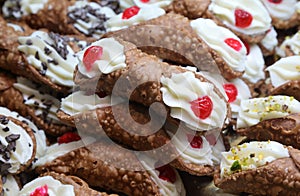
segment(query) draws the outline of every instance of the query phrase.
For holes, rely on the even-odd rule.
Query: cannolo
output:
[[[292,28],[299,25],[300,20],[300,16],[299,12],[300,8],[300,3],[296,0],[281,1],[271,0],[261,0],[261,1],[264,5],[268,11],[272,19],[272,24],[278,29],[287,29]]]
[[[4,17],[9,18],[15,18],[26,22],[30,26],[35,29],[46,28],[50,31],[56,32],[62,34],[72,34],[83,35],[98,38],[105,32],[106,32],[105,23],[109,18],[115,15],[115,12],[110,8],[108,3],[104,8],[95,2],[81,1],[73,1],[45,0],[35,3],[31,3],[24,1],[7,0],[2,8]]]
[[[300,91],[299,87],[300,79],[300,67],[298,63],[300,59],[300,56],[289,56],[291,57],[286,57],[282,58],[274,63],[274,64],[270,66],[265,70],[269,72],[270,76],[271,83],[273,87],[270,92],[271,95],[285,95],[292,96],[298,100],[300,100]]]
[[[222,140],[218,139],[219,135],[212,139],[213,135],[197,133],[187,129],[187,127],[177,128],[177,134],[173,127],[168,126],[169,134],[161,129],[162,123],[160,117],[152,116],[147,115],[148,109],[140,105],[133,103],[128,104],[124,103],[108,106],[106,97],[101,104],[97,100],[96,104],[85,102],[84,105],[82,101],[73,103],[71,108],[70,100],[79,100],[78,92],[74,93],[62,101],[62,107],[58,115],[61,118],[69,121],[69,123],[73,122],[79,132],[83,135],[106,135],[110,138],[124,145],[140,151],[151,150],[157,151],[156,154],[160,154],[162,158],[168,156],[173,165],[177,168],[199,176],[212,174],[216,165],[218,164],[218,155],[212,148],[220,149],[220,151],[224,150],[224,145],[222,145]],[[198,142],[199,146],[194,147],[190,144],[196,134],[193,144]],[[86,101],[88,99],[92,100],[94,96],[84,96]],[[95,108],[97,109],[86,110],[84,109]],[[211,141],[207,141],[209,137],[211,137]],[[81,111],[76,110],[80,107]],[[71,111],[77,111],[73,114]],[[218,140],[218,145],[215,145]],[[125,114],[131,114],[128,116]],[[83,98],[82,94],[80,97]]]
[[[58,99],[48,94],[44,94],[37,85],[24,78],[18,77],[17,79],[10,75],[5,72],[0,72],[0,79],[2,86],[6,85],[4,89],[3,87],[0,92],[0,105],[5,106],[11,110],[16,111],[21,115],[30,118],[39,128],[43,130],[48,134],[53,136],[57,136],[72,130],[72,128],[64,124],[57,118],[56,113],[60,106],[60,103]]]
[[[8,70],[17,75],[23,76],[38,83],[48,86],[54,90],[66,94],[73,86],[73,72],[78,60],[75,55],[75,51],[87,46],[87,42],[72,38],[63,37],[57,34],[51,32],[49,33],[39,30],[34,32],[30,35],[19,31],[15,31],[13,27],[7,26],[7,22],[0,20],[2,29],[0,33],[0,38],[1,42],[0,47],[0,67],[6,70]]]
[[[213,21],[202,19],[198,19],[190,21],[186,18],[180,15],[170,13],[160,17],[143,23],[139,25],[131,26],[126,29],[104,35],[117,37],[135,44],[141,49],[149,54],[153,54],[169,61],[187,65],[192,65],[203,71],[207,71],[216,73],[220,73],[228,80],[239,77],[242,75],[245,69],[246,57],[246,48],[240,39],[229,30],[216,25]]]
[[[31,128],[25,123],[9,116],[0,115],[1,124],[0,125],[2,130],[1,135],[1,156],[0,160],[1,164],[1,176],[9,174],[7,173],[13,174],[17,174],[23,171],[28,168],[32,163],[35,157],[37,145],[36,147],[36,140],[33,132]]]
[[[119,147],[112,143],[98,142],[78,149],[59,157],[54,160],[36,168],[36,172],[54,171],[61,173],[65,173],[69,175],[74,175],[79,177],[86,181],[90,186],[103,188],[107,190],[111,190],[124,193],[128,195],[185,195],[185,190],[177,171],[176,171],[168,165],[162,166],[151,159],[140,159],[131,151]]]
[[[248,193],[252,195],[298,195],[300,187],[299,150],[289,147],[284,146],[278,142],[270,141],[265,142],[255,142],[245,143],[231,149],[230,151],[222,153],[222,161],[220,167],[220,171],[214,175],[214,182],[216,186],[227,192],[242,193],[240,192]]]
[[[259,43],[265,36],[267,32],[271,26],[271,18],[267,10],[264,6],[260,0],[254,0],[256,1],[248,0],[238,0],[230,1],[230,5],[227,1],[221,0],[212,0],[204,16],[212,19],[219,25],[223,25],[231,30],[242,39],[250,43]]]
[[[114,194],[108,194],[104,192],[99,192],[95,190],[91,189],[87,183],[81,179],[75,176],[70,176],[53,172],[48,172],[44,174],[43,174],[39,177],[25,184],[19,192],[18,194],[21,195],[40,195],[45,194],[43,195],[52,194],[59,195],[80,196],[84,195],[99,196],[109,196],[107,195],[116,196],[118,195]]]
[[[267,140],[272,140],[280,142],[286,145],[291,145],[295,147],[299,147],[298,134],[298,121],[300,109],[300,102],[292,97],[277,95],[279,96],[272,96],[261,98],[255,98],[241,101],[241,109],[238,116],[237,121],[237,133],[246,136],[250,139]]]

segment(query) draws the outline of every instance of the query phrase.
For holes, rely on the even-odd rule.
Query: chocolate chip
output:
[[[5,184],[7,180],[7,176],[6,175],[2,175],[4,176],[1,176],[2,183]]]
[[[30,148],[32,146],[29,142],[28,145]]]
[[[5,151],[2,156],[2,157],[5,161],[9,161],[10,159],[10,152],[9,151]]]
[[[18,140],[20,138],[20,134],[11,134],[7,136],[6,135],[5,139],[9,144],[10,142]]]
[[[9,120],[8,118],[4,116],[0,116],[0,123],[4,125],[8,124]]]
[[[35,97],[35,95],[32,95],[28,96],[27,100],[29,100]]]
[[[49,63],[53,63],[54,65],[58,65],[59,63],[54,59],[52,60],[48,59],[47,62]]]
[[[118,14],[122,12],[122,8],[121,10],[119,0],[100,0],[102,1],[97,1],[99,5],[101,5],[103,7],[108,7],[115,11]]]
[[[26,45],[32,45],[33,44],[32,40],[28,39],[26,42]]]
[[[5,163],[2,161],[0,161],[0,174],[5,174],[10,167],[11,169],[11,164],[9,163]]]
[[[6,149],[6,146],[4,145],[0,142],[0,154],[4,153]]]
[[[38,51],[36,51],[35,56],[35,58],[39,60],[40,58],[39,59],[39,55]]]
[[[43,70],[47,70],[48,66],[47,68],[47,63],[43,62],[42,61],[41,65],[43,69]]]
[[[51,54],[52,51],[47,47],[45,47],[44,50],[45,54],[47,55]]]
[[[36,101],[35,100],[33,104],[36,106],[39,106],[39,103]]]
[[[9,143],[6,148],[7,151],[13,151],[13,153],[16,149],[16,141],[13,141]]]
[[[9,127],[6,127],[2,129],[4,132],[8,132],[10,130]]]

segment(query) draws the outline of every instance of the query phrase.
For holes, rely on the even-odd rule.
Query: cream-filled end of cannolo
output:
[[[3,194],[4,192],[3,196],[11,196],[18,195],[20,188],[17,181],[16,180],[13,176],[13,175],[10,174],[4,177],[5,178],[5,182],[3,184]]]
[[[262,39],[260,43],[262,47],[263,47],[269,51],[271,51],[275,50],[275,49],[278,44],[277,33],[274,27],[271,27],[267,32],[267,33],[263,39]]]
[[[26,165],[28,161],[30,161],[33,155],[35,155],[35,148],[34,150],[36,144],[25,129],[19,125],[18,125],[9,119],[5,116],[0,116],[0,128],[1,130],[0,137],[2,153],[0,160],[3,164],[7,165],[8,172],[13,174],[18,172],[22,165]]]
[[[296,11],[296,6],[297,0],[291,0],[277,1],[261,0],[261,1],[267,9],[269,13],[272,17],[277,18],[281,20],[287,20],[291,18],[293,14],[295,14],[297,10]]]
[[[6,0],[2,8],[3,15],[6,17],[9,17],[20,18],[23,16],[29,15],[32,14],[36,14],[39,10],[43,9],[48,0],[36,0],[32,1],[24,0],[17,1],[13,0]]]
[[[270,77],[272,85],[276,88],[289,81],[298,80],[300,80],[300,66],[299,64],[300,60],[300,56],[292,56],[288,57],[282,58],[280,60],[276,61],[273,65],[269,66],[266,70],[270,73]]]
[[[23,96],[24,104],[30,107],[35,108],[35,115],[40,117],[48,122],[52,122],[57,124],[61,124],[61,123],[58,118],[57,119],[56,113],[60,106],[60,101],[56,98],[48,94],[40,93],[37,89],[37,85],[33,83],[25,78],[21,77],[17,77],[17,82],[13,84],[14,88],[18,89],[22,94]]]
[[[246,62],[246,55],[247,51],[242,41],[233,33],[229,30],[223,27],[217,25],[214,21],[209,19],[199,18],[200,19],[192,20],[190,23],[191,26],[200,38],[203,39],[208,46],[215,50],[229,66],[233,70],[238,72],[242,72],[245,70]]]
[[[254,84],[255,83],[262,79],[265,79],[265,74],[264,70],[265,66],[265,63],[262,51],[261,50],[258,45],[254,44],[251,44],[249,47],[249,53],[247,56],[247,60],[245,68],[245,71],[241,78],[244,78],[248,80],[248,81]]]
[[[126,61],[124,46],[117,41],[116,39],[112,38],[105,38],[100,40],[93,43],[82,51],[78,52],[77,55],[79,59],[78,69],[80,73],[87,77],[91,78],[102,74],[107,74],[112,72],[126,67],[125,59]]]
[[[20,44],[17,49],[22,52],[27,56],[27,60],[29,64],[33,66],[43,75],[49,78],[52,82],[62,86],[71,87],[74,85],[73,80],[73,75],[75,68],[78,63],[78,60],[74,52],[63,37],[57,34],[53,33],[48,33],[41,31],[36,31],[29,36],[23,37],[19,37],[18,40]]]
[[[209,130],[222,127],[224,122],[227,115],[227,105],[225,99],[222,99],[214,90],[214,84],[207,82],[202,82],[195,77],[195,73],[187,71],[183,73],[178,74],[174,74],[169,78],[162,76],[161,81],[162,85],[161,90],[163,97],[163,102],[171,108],[170,115],[174,118],[181,120],[187,126],[194,130],[198,130],[201,131],[205,130]]]
[[[62,195],[75,196],[74,186],[66,184],[62,184],[59,180],[57,180],[50,176],[42,176],[44,177],[39,177],[28,183],[24,185],[24,187],[20,190],[19,195],[37,195],[41,194],[46,195],[46,194],[50,196],[55,195]]]
[[[126,28],[133,25],[139,24],[139,23],[153,19],[163,15],[166,13],[164,9],[154,6],[148,7],[144,7],[132,6],[132,7],[125,9],[124,12],[112,17],[108,20],[106,22],[106,27],[108,32],[115,31]]]
[[[74,5],[68,7],[68,16],[72,22],[75,28],[82,33],[88,36],[91,36],[96,38],[100,38],[106,31],[105,22],[110,18],[116,15],[114,11],[111,8],[107,7],[102,7],[98,4],[93,2],[81,1],[76,1]]]
[[[287,50],[291,50],[289,51],[292,52],[293,55],[300,55],[300,31],[294,34],[294,35],[290,37],[286,37],[284,41],[282,43],[277,49],[276,51],[278,55],[282,57],[289,56],[291,55],[287,55],[286,52]]]
[[[159,166],[158,168],[154,167],[157,165],[150,160],[146,158],[144,158],[141,162],[141,163],[146,171],[150,174],[151,178],[155,183],[158,187],[161,194],[162,195],[183,196],[187,195],[183,184],[181,178],[176,170],[169,165]]]
[[[242,0],[244,1],[236,0],[229,1],[223,0],[212,0],[208,8],[209,11],[220,20],[228,27],[238,32],[242,33],[246,35],[253,35],[253,36],[264,33],[271,27],[271,18],[267,10],[261,2],[257,0],[256,1],[250,0]]]
[[[25,122],[32,130],[34,134],[36,141],[36,157],[34,157],[38,159],[43,156],[45,156],[44,155],[46,151],[46,136],[43,130],[39,130],[34,123],[33,123],[27,119],[21,116],[16,112],[10,110],[4,107],[0,107],[0,114],[12,117],[22,122]]]
[[[257,98],[242,100],[241,104],[241,108],[238,115],[237,122],[237,128],[243,128],[255,125],[264,120],[278,118],[286,116],[290,114],[296,113],[300,113],[300,102],[293,97],[277,95],[278,96],[272,96],[261,98]]]
[[[93,110],[97,108],[102,108],[107,107],[121,103],[123,101],[121,98],[117,97],[111,100],[111,96],[100,97],[96,94],[88,95],[86,95],[86,93],[82,91],[77,91],[64,98],[63,98],[61,102],[61,106],[60,110],[61,110],[65,113],[71,116],[87,111]]]
[[[145,1],[137,0],[133,0],[134,4],[138,6],[139,7],[149,7],[147,6],[159,7],[163,8],[169,5],[174,1],[172,0],[151,0]]]
[[[253,141],[254,142],[245,143],[238,146],[233,147],[227,152],[222,152],[222,158],[220,166],[221,172],[221,178],[232,174],[238,172],[251,169],[254,169],[267,164],[277,159],[281,158],[290,157],[289,152],[287,148],[278,142],[272,141],[261,142]]]

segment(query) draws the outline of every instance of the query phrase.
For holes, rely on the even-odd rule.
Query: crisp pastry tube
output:
[[[267,9],[272,19],[272,24],[278,29],[289,29],[295,27],[299,24],[300,20],[300,16],[299,12],[300,8],[300,3],[296,0],[275,1],[263,0],[261,0],[261,1]]]
[[[75,176],[70,176],[53,172],[48,172],[44,174],[25,184],[19,192],[18,194],[20,195],[37,194],[52,194],[59,195],[80,196],[84,195],[99,196],[107,196],[109,195],[114,196],[118,196],[115,194],[108,194],[104,192],[99,192],[95,190],[91,189],[87,183],[81,179]]]
[[[277,61],[273,64],[266,68],[266,71],[268,71],[270,75],[270,84],[272,85],[272,89],[270,91],[270,95],[283,95],[292,96],[298,100],[300,100],[300,91],[299,87],[300,77],[300,68],[298,64],[299,60],[300,60],[300,56],[296,55],[294,56],[290,56],[282,58]]]
[[[50,87],[54,91],[66,94],[73,86],[73,74],[75,67],[78,62],[75,52],[87,46],[88,42],[84,38],[80,41],[79,39],[70,37],[64,37],[51,32],[50,33],[39,30],[32,32],[24,32],[16,30],[3,20],[0,20],[2,29],[0,33],[0,38],[1,42],[0,47],[0,67],[17,75],[23,76],[33,81]]]
[[[36,123],[36,126],[43,130],[48,134],[53,136],[57,136],[74,129],[64,124],[57,118],[56,113],[60,106],[60,103],[58,99],[48,94],[44,94],[40,89],[39,85],[35,84],[24,78],[20,77],[16,78],[12,76],[7,73],[2,71],[0,74],[1,87],[0,96],[0,105],[4,106],[12,110],[17,112],[21,115],[30,118],[32,122]]]
[[[227,192],[242,193],[248,193],[252,195],[296,195],[299,193],[300,185],[299,155],[300,151],[291,147],[287,147],[277,142],[271,141],[265,142],[255,142],[245,143],[231,149],[230,151],[222,153],[223,158],[220,167],[220,171],[214,175],[214,182],[216,186]]]
[[[214,20],[218,24],[230,29],[238,36],[242,39],[250,43],[257,43],[261,41],[265,36],[268,30],[270,29],[272,20],[267,10],[264,6],[260,0],[251,1],[253,0],[234,0],[229,2],[222,0],[212,0],[208,7],[206,11],[205,16]]]
[[[299,43],[300,41],[300,31],[297,31],[297,32],[293,34],[290,36],[285,36],[285,38],[284,40],[277,49],[276,53],[281,57],[285,57],[290,56],[299,55],[300,51]]]
[[[278,36],[277,32],[274,27],[271,27],[267,32],[266,36],[261,40],[258,44],[262,51],[263,55],[263,56],[268,57],[266,56],[271,56],[275,54],[277,49],[278,43],[277,34]]]
[[[74,34],[81,35],[98,38],[104,33],[106,32],[105,22],[112,16],[116,15],[114,11],[110,8],[110,3],[103,7],[95,2],[81,1],[74,1],[44,0],[38,1],[34,3],[30,3],[23,0],[21,2],[17,2],[13,0],[6,0],[2,8],[3,16],[7,18],[14,18],[19,20],[24,21],[30,26],[35,29],[46,28],[50,31],[56,32],[62,34]]]
[[[299,122],[300,102],[295,99],[295,98],[287,96],[278,95],[276,96],[272,96],[260,98],[255,98],[241,101],[241,108],[237,120],[237,133],[246,136],[250,139],[265,140],[272,140],[280,142],[286,145],[291,145],[296,148],[300,147],[299,146],[298,136]]]
[[[36,139],[32,129],[24,122],[18,120],[10,116],[6,116],[1,114],[0,118],[1,120],[0,125],[2,130],[0,139],[1,141],[1,156],[0,160],[1,164],[1,175],[13,174],[17,174],[25,170],[30,167],[30,166],[34,160],[36,154],[37,146]]]
[[[295,148],[300,149],[300,144],[298,140],[300,133],[300,114],[298,113],[296,114],[291,114],[280,118],[265,120],[255,125],[245,128],[238,129],[237,132],[240,135],[247,136],[248,139],[260,141],[266,141],[270,140],[277,141],[285,145],[293,146]]]
[[[77,149],[54,159],[54,160],[36,168],[37,172],[42,173],[46,171],[54,171],[60,173],[65,173],[69,175],[74,175],[79,177],[85,181],[91,186],[124,193],[128,195],[185,195],[185,190],[179,175],[176,170],[167,165],[158,168],[154,167],[159,163],[146,158],[139,159],[136,154],[129,150],[124,149],[113,143],[108,143],[104,141],[100,141]],[[168,174],[165,173],[166,169]]]
[[[207,71],[216,73],[220,73],[228,80],[239,77],[242,75],[245,70],[246,56],[246,48],[240,39],[233,33],[229,30],[220,26],[216,25],[213,21],[204,19],[202,18],[190,21],[186,18],[177,14],[170,13],[160,17],[147,21],[138,25],[131,26],[123,30],[112,32],[105,35],[106,36],[111,36],[118,37],[126,41],[132,42],[145,52],[156,55],[163,59],[185,65],[192,65],[203,71]],[[237,47],[234,47],[234,42]]]
[[[160,128],[162,124],[160,117],[150,116],[147,108],[135,103],[126,104],[122,103],[110,106],[106,106],[104,97],[102,104],[97,101],[96,109],[78,111],[77,108],[93,108],[92,104],[87,102],[84,104],[77,102],[73,104],[73,110],[70,106],[70,100],[83,100],[83,96],[76,93],[73,97],[69,97],[62,101],[62,107],[58,115],[63,120],[69,121],[69,123],[73,122],[79,132],[83,135],[93,135],[97,136],[106,134],[110,138],[124,145],[140,151],[143,150],[156,150],[159,155],[163,158],[168,155],[170,158],[171,164],[177,168],[198,176],[211,175],[219,162],[218,151],[224,150],[224,146],[219,135],[215,135],[208,133],[196,133],[186,127],[176,127],[177,131],[169,127],[169,134]],[[199,142],[200,146],[194,147],[191,145],[193,138]],[[90,99],[87,95],[84,100]],[[71,113],[71,111],[76,111],[76,113]],[[126,114],[131,114],[128,116],[123,116]]]

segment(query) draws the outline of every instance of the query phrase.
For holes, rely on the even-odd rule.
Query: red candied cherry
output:
[[[88,48],[85,52],[83,58],[83,63],[87,70],[88,71],[90,71],[92,69],[92,65],[96,62],[94,61],[101,59],[103,52],[103,48],[100,46],[92,46]]]
[[[217,143],[217,140],[215,136],[213,135],[215,134],[209,134],[205,136],[206,139],[212,147],[213,146]]]
[[[72,132],[68,132],[64,134],[58,138],[58,143],[60,144],[65,143],[69,143],[75,141],[77,141],[81,139],[79,135],[76,133]]]
[[[147,3],[151,0],[139,0],[143,3]]]
[[[176,174],[174,169],[169,165],[163,165],[165,166],[161,166],[155,169],[158,171],[159,171],[159,178],[166,181],[173,183],[177,182],[176,181]]]
[[[242,45],[240,41],[236,39],[232,38],[228,38],[224,40],[225,43],[232,48],[237,51],[239,51],[242,47]]]
[[[238,91],[235,85],[231,83],[227,83],[229,84],[225,84],[223,85],[226,95],[227,95],[229,100],[227,101],[230,103],[234,102],[235,101],[238,94]]]
[[[122,19],[128,19],[138,14],[138,13],[140,9],[138,6],[133,6],[131,7],[130,7],[124,10],[124,11],[122,15]]]
[[[236,9],[234,13],[235,17],[235,24],[236,26],[241,28],[245,28],[251,25],[253,19],[252,15],[248,12],[242,9]]]
[[[202,137],[197,135],[187,134],[187,138],[192,148],[196,148],[199,149],[203,147],[203,141]]]
[[[49,196],[48,191],[48,186],[46,185],[39,187],[34,190],[34,192],[30,193],[30,196]]]
[[[190,101],[192,111],[193,111],[196,116],[201,119],[205,119],[209,117],[212,111],[213,107],[213,103],[209,96],[203,96],[191,102]]]
[[[279,4],[283,1],[281,0],[268,0],[270,3]]]

